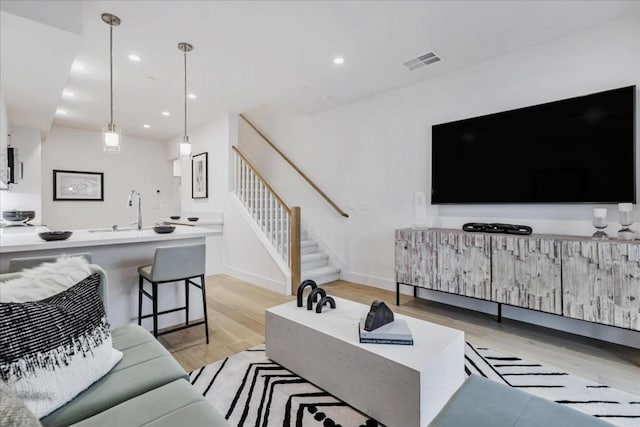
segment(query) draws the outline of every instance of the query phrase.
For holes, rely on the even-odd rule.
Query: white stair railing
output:
[[[236,195],[247,211],[284,261],[291,269],[292,288],[298,286],[300,279],[300,209],[296,207],[289,207],[273,189],[239,149],[233,145],[233,157],[234,171],[233,190]]]

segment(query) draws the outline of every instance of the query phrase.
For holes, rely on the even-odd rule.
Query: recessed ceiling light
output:
[[[163,111],[162,114],[164,116],[170,116],[170,112],[166,111]]]
[[[344,58],[342,57],[336,57],[333,59],[333,63],[337,65],[340,65],[344,63]]]
[[[139,62],[141,60],[140,56],[139,56],[135,54],[131,54],[127,57],[132,61],[135,62]]]
[[[70,90],[66,89],[62,91],[62,96],[68,98],[72,98],[76,95]]]
[[[195,94],[191,93],[192,94],[188,94],[188,98],[191,99],[195,99],[198,97]]]
[[[68,114],[67,110],[59,108],[56,110],[56,114],[59,115],[66,115]]]
[[[150,127],[150,125],[148,124],[143,124],[143,126],[144,128],[149,129]]]
[[[85,72],[89,69],[85,65],[77,61],[74,61],[72,65],[72,70],[81,72]]]

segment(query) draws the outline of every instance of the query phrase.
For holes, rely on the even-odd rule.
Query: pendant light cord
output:
[[[113,127],[113,26],[114,25],[110,24],[110,123]]]
[[[186,140],[187,134],[187,57],[187,53],[185,50],[184,55],[184,134]]]

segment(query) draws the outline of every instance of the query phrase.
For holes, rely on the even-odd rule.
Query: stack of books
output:
[[[360,343],[383,344],[408,345],[413,345],[413,338],[407,322],[402,319],[396,319],[392,322],[382,326],[372,331],[366,331],[364,328],[365,319],[363,318],[360,322],[358,327]]]

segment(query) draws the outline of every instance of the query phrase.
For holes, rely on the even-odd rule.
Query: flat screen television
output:
[[[635,85],[608,91],[432,126],[432,179],[431,204],[592,203],[635,202]]]

